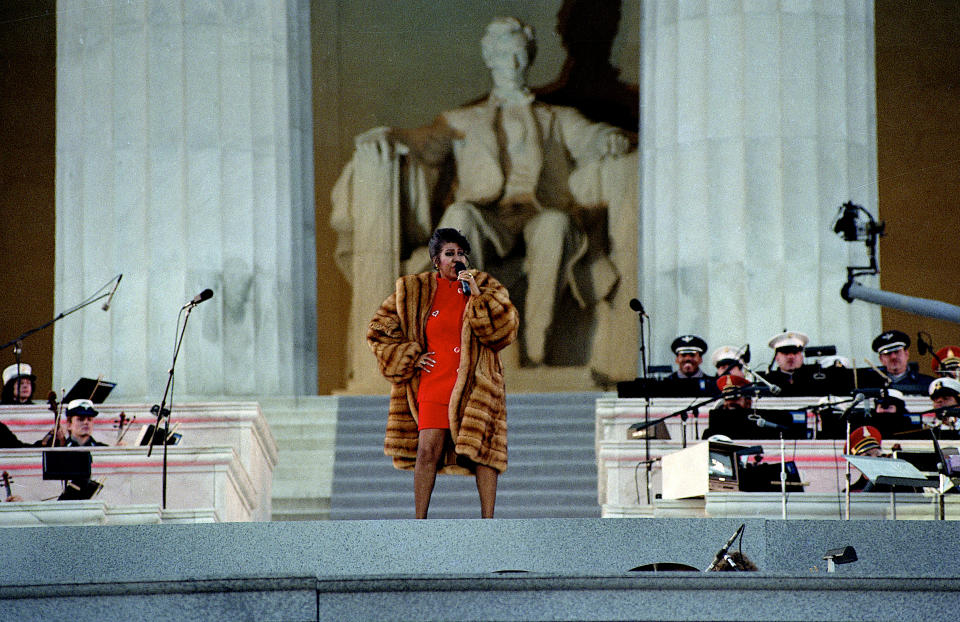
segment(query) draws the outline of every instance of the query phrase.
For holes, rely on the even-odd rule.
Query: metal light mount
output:
[[[827,570],[830,574],[836,571],[836,565],[850,563],[859,561],[854,547],[849,545],[842,548],[838,548],[829,550],[824,554],[823,559],[828,561],[828,566]]]
[[[869,266],[847,266],[847,287],[851,284],[856,277],[862,275],[874,275],[879,273],[876,250],[877,241],[879,237],[884,235],[885,225],[882,221],[878,223],[868,211],[862,207],[851,202],[846,202],[839,208],[837,217],[833,229],[844,241],[851,242],[863,241],[868,249]],[[843,298],[850,303],[852,300],[844,293]],[[865,219],[861,218],[861,214],[865,215]]]
[[[840,207],[833,229],[844,241],[852,242],[863,241],[867,246],[869,258],[869,266],[847,266],[847,280],[840,292],[842,299],[849,303],[858,300],[915,314],[960,324],[960,306],[936,300],[908,296],[864,286],[856,281],[856,277],[864,275],[869,276],[879,274],[876,246],[878,237],[884,235],[885,224],[877,221],[863,207],[847,202]]]

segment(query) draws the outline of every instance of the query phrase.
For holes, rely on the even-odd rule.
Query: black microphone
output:
[[[454,263],[454,268],[458,274],[463,271],[467,269],[463,262],[458,261]],[[462,288],[464,294],[470,297],[471,293],[470,288],[468,282],[461,280]]]
[[[646,313],[641,303],[638,299],[634,298],[629,301],[629,305],[632,310],[638,313],[643,316],[650,317]]]
[[[212,290],[208,288],[204,290],[197,295],[189,302],[184,306],[184,308],[198,305],[202,302],[212,298],[213,294]]]
[[[757,414],[750,414],[747,419],[754,421],[758,427],[763,428],[770,428],[785,431],[789,430],[789,428],[785,426],[771,422],[765,419]]]
[[[102,306],[102,311],[107,311],[109,308],[113,297],[118,287],[123,275],[122,276],[122,272],[118,277],[106,301]]]
[[[853,401],[844,411],[841,416],[841,419],[847,417],[851,412],[854,408],[866,399],[865,395],[862,393],[857,393]]]
[[[738,350],[738,358],[745,364],[749,364],[751,358],[750,347],[749,343],[748,343]]]
[[[707,569],[707,572],[719,566],[723,561],[734,542],[741,533],[745,527],[745,524],[741,524],[734,534],[716,554],[714,560]]]
[[[932,345],[923,339],[923,332],[917,332],[917,347],[919,355],[924,355],[928,353],[933,351]]]

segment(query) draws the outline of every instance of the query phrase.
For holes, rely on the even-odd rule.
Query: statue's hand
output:
[[[403,144],[396,140],[391,135],[391,128],[383,126],[373,128],[355,137],[355,146],[358,151],[371,156],[375,155],[384,160],[391,158],[395,153],[400,154],[404,154],[408,152],[408,148]]]
[[[630,148],[630,140],[625,134],[618,132],[612,132],[606,136],[605,155],[610,155],[617,156],[622,155],[628,152]]]

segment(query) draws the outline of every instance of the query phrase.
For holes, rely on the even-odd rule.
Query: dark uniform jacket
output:
[[[865,368],[857,369],[857,386],[865,388],[879,388],[886,387],[895,389],[907,394],[919,394],[926,395],[930,383],[934,381],[933,377],[920,373],[916,363],[909,363],[906,374],[901,378],[888,385],[886,379],[871,368]],[[878,368],[889,376],[889,372],[883,367]]]
[[[770,371],[760,374],[770,383],[778,386],[782,389],[778,397],[805,396],[843,395],[850,392],[851,387],[849,375],[849,370],[833,367],[822,368],[815,364],[805,364],[793,373],[789,373],[779,370]]]

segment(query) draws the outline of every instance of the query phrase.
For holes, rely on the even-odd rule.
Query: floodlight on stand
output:
[[[834,231],[845,241],[851,242],[864,241],[870,245],[875,241],[876,237],[884,235],[885,225],[882,221],[878,223],[866,209],[851,202],[847,202],[839,208],[837,218],[834,225]],[[866,221],[860,218],[861,213],[866,215]]]
[[[864,286],[856,281],[857,276],[871,276],[879,274],[877,255],[877,239],[885,234],[885,223],[876,221],[865,208],[848,201],[839,208],[833,229],[845,242],[865,242],[868,252],[869,266],[847,266],[847,279],[840,292],[841,298],[849,303],[859,300],[924,316],[953,322],[960,323],[960,306],[936,300],[913,297]]]
[[[854,547],[848,545],[842,548],[831,549],[826,552],[823,557],[828,562],[827,571],[831,573],[835,572],[837,564],[844,564],[859,561]]]

